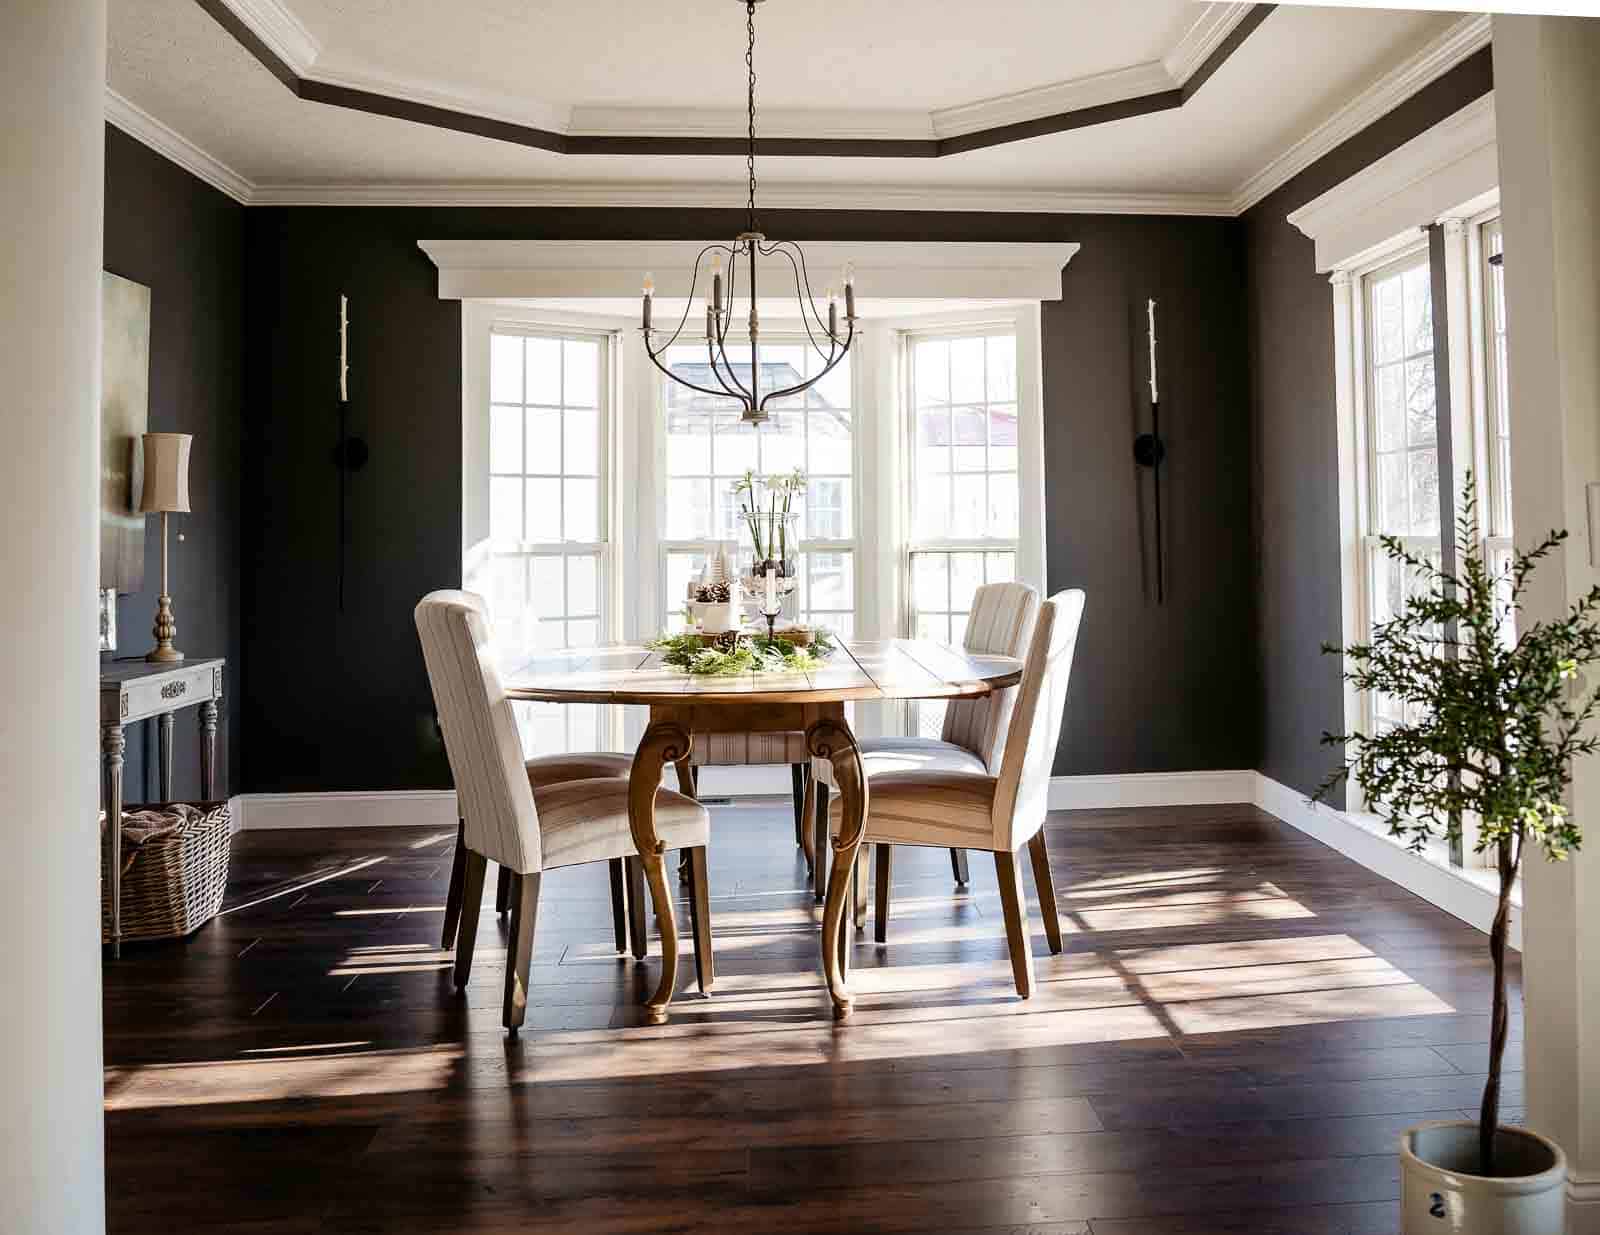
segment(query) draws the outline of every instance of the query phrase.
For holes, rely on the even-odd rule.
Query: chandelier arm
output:
[[[691,286],[679,324],[670,337],[662,346],[662,350],[676,344],[686,324],[689,313],[692,306],[700,269],[700,263],[709,251],[726,249],[724,245],[714,243],[704,247],[697,256],[694,263],[691,280]]]
[[[810,389],[814,386],[843,360],[848,351],[854,335],[854,323],[852,319],[842,345],[815,376],[806,381],[787,388],[770,392],[760,403],[760,410],[764,411],[768,402],[776,398],[781,398]]]
[[[729,258],[729,294],[723,321],[718,321],[716,330],[718,351],[729,378],[740,393],[738,397],[749,407],[755,407],[758,393],[747,389],[739,379],[736,370],[727,355],[725,345],[727,330],[733,319],[737,285],[737,248]]]
[[[801,256],[798,264],[786,246],[791,243],[779,241],[761,251],[767,256],[780,255],[789,260],[794,271],[797,296],[802,308],[801,319],[811,345],[816,354],[826,360],[830,353],[825,353],[817,343],[807,316],[807,309],[825,337],[829,338],[831,343],[837,341],[827,331],[826,327],[817,311],[811,295],[808,279],[805,280],[803,295],[802,288],[804,258],[803,253],[796,244],[793,248]]]
[[[709,364],[712,375],[720,386],[725,390],[728,397],[737,399],[742,403],[748,403],[748,398],[742,388],[730,385],[718,364],[714,339],[707,337],[706,344]]]
[[[798,293],[803,285],[806,294],[805,305],[811,309],[811,316],[816,319],[817,328],[830,339],[827,323],[822,320],[822,314],[817,312],[817,295],[811,289],[811,272],[806,267],[806,251],[792,240],[774,240],[770,246],[762,251],[769,256],[774,253],[781,253],[788,258],[791,266],[796,264],[794,258],[799,257],[799,269],[795,279],[795,291]]]
[[[661,363],[656,352],[647,345],[645,350],[648,357],[658,370],[680,385],[715,398],[723,398],[727,397],[723,392],[700,386],[681,377],[674,373],[666,366]]]

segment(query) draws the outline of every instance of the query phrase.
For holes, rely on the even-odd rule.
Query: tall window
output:
[[[1019,537],[1017,342],[1013,329],[950,335],[911,335],[907,338],[911,452],[909,571],[912,633],[917,637],[958,645],[962,642],[975,591],[983,583],[1015,579]],[[918,731],[936,733],[942,721],[942,705],[917,704],[913,720]]]
[[[732,485],[748,470],[762,477],[802,469],[808,476],[808,490],[793,502],[801,544],[797,615],[804,621],[822,625],[848,639],[854,635],[856,540],[854,501],[854,415],[850,359],[846,359],[815,387],[772,405],[770,421],[757,430],[739,421],[739,405],[730,399],[701,395],[663,377],[661,383],[665,423],[665,506],[662,542],[665,618],[676,621],[690,581],[702,568],[710,541],[745,548]],[[779,389],[818,372],[822,362],[807,343],[762,343],[760,380],[763,390]],[[673,372],[700,386],[714,385],[703,345],[672,347],[666,360]],[[734,367],[749,366],[749,349],[729,347]]]
[[[608,396],[605,337],[520,331],[497,326],[490,333],[489,502],[490,558],[483,586],[492,612],[497,653],[506,661],[538,649],[592,646],[602,641],[607,615],[604,579],[609,561],[604,460]],[[530,750],[599,749],[600,708],[533,705],[521,714]]]
[[[1413,552],[1438,562],[1441,551],[1438,433],[1433,346],[1433,312],[1428,254],[1424,249],[1369,274],[1363,279],[1365,429],[1367,468],[1367,519],[1364,541],[1367,563],[1369,629],[1392,618],[1421,581],[1384,553],[1378,535],[1400,536]],[[1404,715],[1398,701],[1375,697],[1371,702],[1374,724],[1397,721]]]

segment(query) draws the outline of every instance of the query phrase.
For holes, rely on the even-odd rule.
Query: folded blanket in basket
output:
[[[207,813],[191,805],[179,803],[157,810],[140,810],[123,812],[122,821],[122,872],[125,876],[136,859],[141,847],[151,841],[174,834],[204,819]]]

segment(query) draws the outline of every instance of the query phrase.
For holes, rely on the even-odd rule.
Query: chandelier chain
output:
[[[756,184],[755,161],[755,106],[756,77],[753,60],[755,43],[755,16],[756,0],[746,0],[747,14],[747,53],[748,101],[747,105],[748,125],[747,167],[749,196],[747,206],[749,231],[757,231],[755,203]]]

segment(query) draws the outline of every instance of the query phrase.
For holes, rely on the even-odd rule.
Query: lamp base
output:
[[[152,632],[158,644],[145,656],[146,662],[159,663],[182,662],[185,658],[184,653],[176,649],[173,642],[176,634],[176,625],[172,610],[170,595],[163,594],[158,597],[158,607]]]

